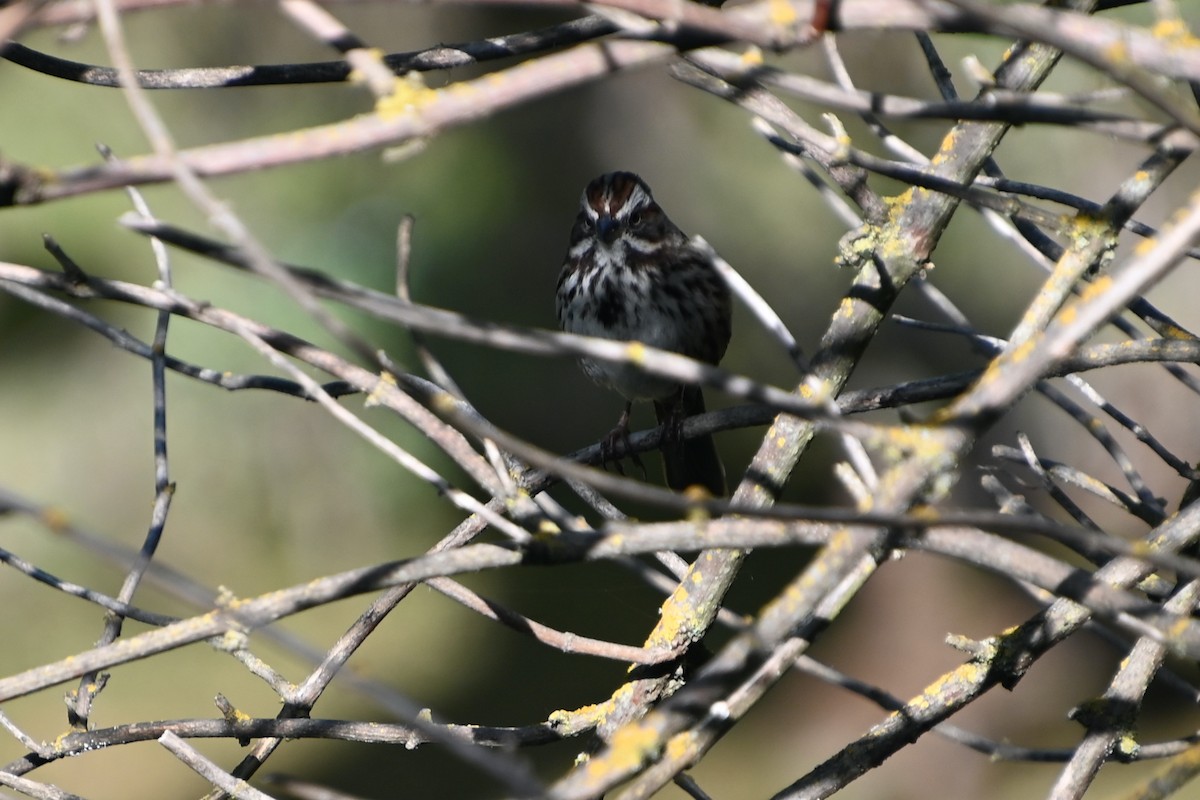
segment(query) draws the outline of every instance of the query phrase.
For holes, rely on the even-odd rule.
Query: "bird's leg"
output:
[[[630,420],[632,401],[627,401],[615,427],[611,430],[601,442],[601,464],[607,468],[607,463],[612,462],[618,473],[625,475],[617,453],[622,449],[642,473],[644,480],[646,476],[646,471],[643,463],[637,453],[633,451],[629,434]]]

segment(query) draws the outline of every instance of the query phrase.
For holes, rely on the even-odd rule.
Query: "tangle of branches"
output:
[[[0,486],[5,524],[28,524],[123,575],[116,592],[71,580],[53,557],[1,549],[10,601],[42,585],[104,615],[97,637],[52,636],[53,659],[9,648],[0,677],[0,720],[18,751],[0,769],[0,786],[35,799],[99,796],[107,789],[51,770],[151,740],[203,777],[211,797],[350,797],[327,776],[264,772],[277,751],[338,741],[441,753],[486,781],[488,795],[553,799],[741,796],[822,798],[889,769],[888,758],[936,737],[1003,762],[1054,765],[1043,792],[1055,800],[1084,797],[1104,770],[1140,769],[1128,797],[1184,797],[1199,768],[1194,663],[1200,656],[1200,508],[1194,464],[1188,422],[1147,417],[1159,392],[1185,395],[1183,417],[1200,409],[1200,339],[1148,296],[1190,268],[1200,242],[1200,192],[1172,189],[1200,144],[1200,41],[1188,30],[1185,4],[947,0],[753,0],[724,9],[683,0],[608,0],[580,5],[547,0],[559,23],[388,55],[346,22],[355,4],[289,0],[251,10],[283,18],[331,53],[325,62],[144,69],[134,63],[125,27],[179,14],[176,0],[17,1],[0,7],[0,78],[79,83],[122,96],[151,149],[135,156],[102,150],[92,164],[44,166],[0,142],[0,205],[7,216],[125,189],[129,261],[148,253],[156,268],[138,282],[111,273],[64,228],[46,232],[47,264],[0,261],[5,310],[68,322],[114,346],[107,358],[150,368],[154,489],[141,547],[132,548],[56,511],[65,498],[32,496],[21,484]],[[265,182],[295,166],[358,153],[422,160],[439,139],[591,84],[634,91],[621,77],[640,71],[669,76],[671,93],[737,110],[745,136],[846,225],[837,247],[841,302],[805,312],[828,320],[818,342],[800,342],[787,326],[802,298],[756,291],[755,276],[714,256],[752,326],[790,360],[788,380],[765,380],[747,369],[440,308],[413,297],[410,275],[421,246],[409,218],[400,219],[395,291],[340,277],[320,263],[288,264],[222,192],[228,176]],[[229,579],[160,554],[173,530],[172,410],[168,377],[289,404],[311,403],[385,457],[394,482],[420,483],[456,521],[428,551],[408,550],[241,597],[223,589]],[[717,390],[729,406],[684,421],[679,436],[736,431],[758,442],[745,464],[728,459],[730,497],[671,492],[651,477],[605,469],[599,444],[563,454],[487,415],[492,404],[437,354],[446,341],[535,361],[586,357]],[[522,720],[452,719],[347,663],[421,587],[570,660],[607,659],[629,670],[574,709],[552,711],[531,685]],[[1005,583],[1035,610],[1009,627],[947,638],[958,664],[923,675],[924,689],[907,698],[817,659],[809,650],[834,631],[888,563],[911,551]],[[855,736],[821,739],[825,752],[768,788],[751,781],[761,767],[740,757],[746,794],[722,795],[704,763],[796,674],[841,688],[874,703],[874,723]],[[606,563],[660,594],[657,618],[632,645],[541,620],[468,586],[469,577]],[[1099,692],[1063,702],[1077,724],[1071,740],[1014,744],[948,721],[994,688],[1014,690],[1051,654],[1084,637],[1100,638],[1115,664]],[[362,113],[309,126],[183,147],[159,98],[274,90],[299,98],[330,82],[368,97]],[[142,697],[159,713],[114,721],[104,704],[135,662],[152,665],[189,647],[211,646],[274,693],[276,709],[241,708],[216,684],[213,716],[174,717],[166,698]],[[1003,253],[1040,275],[1010,331],[997,337],[936,284],[956,256],[937,249],[953,219],[978,218],[992,234],[974,269]],[[1016,131],[1120,143],[1141,160],[1096,197],[1006,176],[1003,168]],[[847,387],[886,330],[968,345],[974,368]],[[185,255],[277,288],[298,317],[256,317],[177,286],[171,263]],[[932,89],[902,94],[863,84],[848,60],[882,38],[919,56]],[[262,369],[233,373],[175,346],[178,322],[247,346]],[[753,551],[807,556],[754,608],[734,602]],[[837,454],[826,470],[839,498],[809,505],[792,500],[799,471],[820,459],[813,442]],[[93,64],[29,44],[45,30],[86,38],[94,28],[109,63]],[[995,64],[972,58],[963,69],[973,88],[960,94],[942,51],[960,37],[1005,49]],[[330,687],[356,693],[375,710],[359,720],[324,717],[319,701]],[[161,184],[209,223],[205,231],[154,208],[140,190]],[[358,615],[336,638],[304,628],[315,612],[344,600]],[[1152,685],[1183,710],[1169,736],[1145,723]],[[1106,376],[1142,375],[1147,402],[1128,407],[1108,396]],[[1018,410],[1034,402],[1062,424],[1053,442],[1026,431]],[[780,751],[803,729],[826,731],[821,719],[801,713],[756,748]],[[69,686],[65,717],[27,716],[20,699],[49,696]],[[1063,68],[1084,71],[1090,90],[1042,89]],[[618,455],[654,451],[662,438],[658,429],[635,433]],[[141,338],[124,326],[130,312],[154,319],[153,337]],[[245,749],[232,760],[196,741],[217,738]],[[797,54],[821,62],[821,77],[797,70]],[[464,14],[461,6],[431,3],[427,15]],[[1069,165],[1090,176],[1092,157],[1081,151]],[[913,130],[940,143],[930,150],[910,142]],[[894,308],[909,295],[927,316]],[[24,111],[9,103],[7,138]],[[413,10],[395,3],[384,10],[400,21]]]

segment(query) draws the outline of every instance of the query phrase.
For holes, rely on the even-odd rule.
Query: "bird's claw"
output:
[[[610,462],[620,475],[624,476],[625,472],[621,464],[621,454],[625,453],[641,473],[644,481],[647,476],[645,466],[637,453],[633,450],[629,432],[630,405],[627,404],[615,427],[604,437],[600,444],[600,458],[601,464],[606,470]]]
[[[667,415],[661,422],[660,431],[659,447],[664,450],[679,445],[684,441],[683,430],[683,425],[686,415],[681,401],[676,401],[670,405],[670,409]]]

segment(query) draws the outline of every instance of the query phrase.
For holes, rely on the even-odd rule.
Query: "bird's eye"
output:
[[[644,220],[643,215],[639,212],[634,212],[629,219],[630,225],[633,227],[639,227],[643,224]]]

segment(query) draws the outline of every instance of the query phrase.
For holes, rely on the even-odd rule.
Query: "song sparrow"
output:
[[[723,356],[731,336],[731,302],[729,290],[704,251],[693,245],[682,231],[672,223],[652,197],[649,187],[634,173],[616,172],[597,177],[585,189],[557,286],[556,307],[559,324],[567,332],[621,340],[634,340],[716,365]],[[683,417],[705,412],[703,397],[699,386],[684,386],[646,374],[630,365],[581,359],[581,367],[590,378],[619,392],[626,400],[624,412],[605,442],[610,451],[615,440],[628,440],[629,414],[633,400],[653,400],[658,420],[663,426],[662,446],[667,484],[678,491],[698,483],[717,496],[725,493],[724,470],[710,434],[684,441],[678,429]]]

